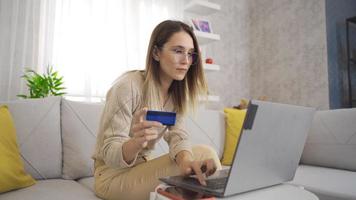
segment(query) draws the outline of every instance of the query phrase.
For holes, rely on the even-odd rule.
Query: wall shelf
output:
[[[220,11],[221,8],[219,4],[217,4],[204,0],[193,0],[186,5],[184,10],[187,12],[196,13],[194,14],[203,15],[209,15],[216,12]]]
[[[219,96],[209,95],[208,97],[208,101],[211,102],[219,102],[220,101],[220,97]]]
[[[203,66],[205,70],[214,71],[219,71],[220,70],[220,66],[215,64],[208,64],[204,63]]]
[[[218,34],[202,32],[203,31],[194,31],[195,34],[200,45],[204,45],[207,44],[217,41],[221,40],[220,39],[220,35]]]
[[[207,0],[189,0],[184,8],[186,22],[192,26],[193,24],[192,19],[203,19],[209,15],[219,12],[221,9],[220,3],[214,3]],[[208,57],[205,53],[208,47],[209,49],[208,44],[219,41],[221,36],[219,34],[200,31],[201,29],[193,27],[194,29],[194,33],[196,37],[200,47],[200,51],[202,52],[202,58]],[[206,63],[204,58],[203,64],[203,68],[205,72],[213,76],[215,72],[220,71],[220,65],[214,64],[210,64]],[[203,98],[199,98],[200,101],[206,101],[209,103],[216,103],[220,101],[220,98],[218,92],[217,93],[209,91],[209,93],[215,95],[207,95],[207,99]]]
[[[204,101],[207,100],[209,102],[219,102],[220,101],[220,97],[215,95],[209,95],[208,94],[207,99],[201,98],[199,98],[200,101]]]

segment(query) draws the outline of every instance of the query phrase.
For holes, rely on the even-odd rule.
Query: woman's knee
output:
[[[193,154],[195,159],[200,160],[213,159],[218,169],[222,168],[221,167],[221,164],[219,158],[215,149],[210,146],[203,144],[197,144],[199,145],[194,145],[192,148]]]
[[[192,147],[193,153],[194,154],[198,154],[213,155],[214,155],[215,157],[216,153],[215,149],[208,145],[202,144],[197,144]]]

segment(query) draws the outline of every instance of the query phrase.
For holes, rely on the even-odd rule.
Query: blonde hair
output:
[[[184,23],[179,21],[167,20],[157,25],[153,31],[150,39],[146,59],[146,63],[145,78],[143,88],[143,105],[145,105],[152,109],[161,109],[161,104],[160,100],[162,95],[159,89],[160,81],[159,74],[160,63],[153,58],[154,48],[157,47],[162,47],[170,38],[173,34],[178,32],[183,31],[189,34],[193,40],[194,48],[198,55],[196,63],[190,67],[184,79],[180,81],[174,80],[173,81],[168,91],[172,98],[175,112],[185,115],[189,111],[194,111],[198,103],[199,99],[207,96],[207,84],[205,79],[199,46],[195,35],[191,27]]]

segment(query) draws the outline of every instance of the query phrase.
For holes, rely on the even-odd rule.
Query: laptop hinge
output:
[[[254,122],[258,107],[258,105],[254,104],[253,105],[250,101],[250,104],[249,104],[247,113],[246,118],[244,124],[244,129],[252,129],[253,124]]]

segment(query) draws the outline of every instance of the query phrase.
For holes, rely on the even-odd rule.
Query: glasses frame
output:
[[[194,51],[192,52],[190,52],[180,47],[156,47],[161,50],[166,49],[170,52],[171,52],[177,62],[179,62],[188,57],[188,62],[190,66],[195,65],[198,63],[199,58],[199,54],[194,48]],[[179,53],[179,51],[184,51],[181,53]],[[189,54],[192,54],[190,57]]]

